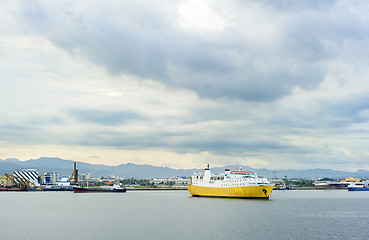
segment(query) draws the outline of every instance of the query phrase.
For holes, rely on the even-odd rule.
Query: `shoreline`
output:
[[[172,191],[170,190],[176,191],[187,190],[187,186],[186,188],[139,188],[129,187],[125,187],[127,191],[158,191],[156,190],[161,191]]]
[[[158,187],[154,188],[150,187],[126,187],[124,188],[128,191],[188,191],[187,187]],[[295,191],[314,190],[318,191],[325,190],[342,190],[347,191],[347,188],[334,188],[325,187],[327,188],[307,187],[292,187],[289,189],[273,189],[273,191],[291,191],[291,190]],[[65,188],[48,188],[50,189],[45,189],[38,191],[34,190],[30,190],[30,191],[35,192],[53,192],[60,191],[69,192],[69,191],[73,192],[73,189]],[[0,192],[11,192],[9,191],[1,191],[0,189]]]

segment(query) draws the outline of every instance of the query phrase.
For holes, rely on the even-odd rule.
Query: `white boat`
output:
[[[348,191],[369,191],[369,181],[365,181],[361,182],[354,182],[350,183],[350,185],[348,187]]]
[[[194,174],[191,179],[191,183],[187,186],[189,191],[191,195],[195,196],[210,197],[219,197],[242,198],[261,198],[268,199],[273,189],[274,185],[269,182],[266,178],[259,178],[256,173],[246,171],[242,171],[242,168],[238,171],[230,171],[229,169],[225,169],[225,173],[217,175],[210,173],[209,165],[205,170],[204,174]]]

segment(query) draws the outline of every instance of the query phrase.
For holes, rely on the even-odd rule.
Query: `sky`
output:
[[[24,161],[41,157],[56,157],[95,164],[117,165],[126,163],[145,164],[175,168],[202,168],[209,163],[212,167],[239,164],[256,168],[281,169],[301,169],[324,168],[343,170],[369,169],[369,14],[369,1],[296,1],[292,0],[258,1],[169,0],[105,1],[88,0],[38,1],[2,0],[0,4],[0,159],[17,158]]]

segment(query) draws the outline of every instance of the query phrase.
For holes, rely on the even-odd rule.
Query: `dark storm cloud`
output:
[[[340,19],[339,11],[335,11],[336,2],[292,4],[290,8],[284,5],[262,3],[257,10],[264,15],[265,24],[277,35],[271,34],[266,41],[263,35],[243,27],[250,19],[242,15],[251,3],[247,3],[241,8],[236,10],[235,14],[239,22],[234,22],[219,32],[186,31],[177,26],[180,16],[175,5],[167,6],[164,10],[160,8],[160,3],[144,8],[139,4],[128,5],[124,3],[116,6],[102,5],[101,9],[106,15],[97,14],[99,9],[90,8],[88,12],[65,3],[58,7],[46,6],[43,1],[40,5],[30,2],[23,10],[23,21],[28,23],[29,28],[45,36],[54,43],[67,51],[104,67],[113,74],[127,73],[161,82],[173,87],[193,89],[200,97],[213,98],[226,97],[230,98],[257,101],[271,101],[286,95],[296,86],[308,89],[316,88],[324,79],[328,60],[336,57],[338,53],[330,48],[329,43],[339,44],[344,39],[349,38],[354,34],[364,37],[368,35],[368,28],[359,23],[353,14],[349,14],[344,20]],[[245,33],[255,35],[251,38],[245,37]],[[289,9],[288,14],[279,9]],[[255,28],[264,28],[256,23]],[[227,21],[230,16],[222,15]],[[221,14],[221,10],[213,8]]]
[[[54,116],[48,116],[44,112],[40,114],[35,113],[29,114],[24,114],[20,113],[5,115],[7,114],[1,114],[0,117],[1,118],[0,125],[0,139],[10,141],[17,143],[49,142],[51,134],[46,130],[46,126],[54,128],[62,128],[65,123],[63,118],[60,114],[48,113]]]
[[[70,115],[71,116],[82,121],[92,123],[96,123],[102,125],[115,126],[128,122],[128,121],[137,120],[143,119],[143,117],[138,114],[134,112],[128,111],[110,111],[106,110],[88,109],[72,109],[68,111]]]
[[[302,109],[298,112],[288,114],[283,117],[279,116],[275,116],[275,118],[267,120],[271,123],[282,126],[288,126],[290,127],[289,131],[309,131],[313,129],[321,129],[321,135],[328,132],[338,134],[347,129],[350,125],[358,123],[364,123],[368,121],[368,116],[362,113],[369,110],[369,96],[360,94],[355,96],[344,97],[336,99],[328,99],[319,101],[320,106],[313,106],[311,113],[309,107],[308,103],[305,109]]]
[[[116,129],[113,131],[108,129],[102,128],[91,129],[87,132],[80,132],[81,135],[77,133],[70,143],[75,144],[89,146],[113,146],[118,148],[131,149],[148,149],[152,148],[165,149],[179,153],[199,153],[205,151],[222,155],[237,155],[241,153],[247,153],[248,156],[257,156],[261,150],[265,153],[302,154],[311,153],[311,150],[294,145],[287,141],[284,141],[273,135],[260,137],[260,134],[251,134],[247,137],[243,136],[235,137],[240,130],[236,128],[226,131],[223,129],[214,129],[209,132],[209,128],[203,131],[196,130],[170,130],[163,128],[159,128],[150,125],[150,121],[141,123],[150,127],[145,131],[126,131],[123,129]]]

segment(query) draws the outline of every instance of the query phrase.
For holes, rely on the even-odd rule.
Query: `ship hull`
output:
[[[126,189],[125,188],[119,189],[98,189],[88,188],[74,187],[73,189],[74,193],[125,193],[126,191]]]
[[[348,191],[369,191],[369,188],[360,188],[350,187],[349,186]]]
[[[238,187],[209,187],[192,185],[188,185],[188,190],[192,196],[199,197],[212,197],[235,198],[255,198],[268,199],[273,189],[273,185],[246,186]]]
[[[0,189],[0,191],[27,191],[27,189],[23,188],[16,187],[12,186],[1,186]]]

